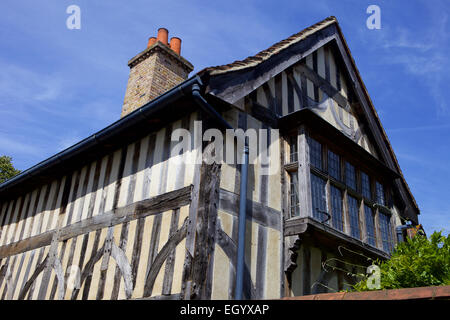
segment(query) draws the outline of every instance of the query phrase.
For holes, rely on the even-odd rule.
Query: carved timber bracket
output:
[[[289,287],[293,286],[292,285],[292,275],[294,271],[298,266],[297,263],[298,251],[302,244],[302,239],[300,235],[295,236],[290,236],[285,238],[285,263],[284,270]]]
[[[284,254],[285,260],[284,267],[284,271],[289,288],[292,284],[292,275],[294,271],[298,266],[297,262],[298,252],[300,249],[302,244],[304,244],[305,237],[308,237],[307,231],[308,229],[308,223],[303,222],[304,219],[295,219],[297,220],[286,221],[288,222],[284,229],[285,236],[284,241]]]
[[[300,249],[302,242],[302,240],[300,236],[294,236],[289,238],[293,238],[295,239],[290,239],[290,242],[287,248],[288,252],[285,263],[285,273],[288,274],[292,274],[292,272],[296,269],[298,265],[297,264],[298,250]]]

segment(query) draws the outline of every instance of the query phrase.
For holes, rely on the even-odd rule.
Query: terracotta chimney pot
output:
[[[179,55],[180,55],[181,49],[181,39],[177,37],[172,37],[170,41],[170,47],[173,51]]]
[[[150,37],[148,41],[147,49],[148,48],[152,46],[152,45],[156,43],[157,40],[156,37]]]
[[[157,37],[157,41],[159,41],[166,45],[168,45],[168,30],[165,28],[159,28],[158,31]]]

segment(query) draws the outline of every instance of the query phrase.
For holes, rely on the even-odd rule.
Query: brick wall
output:
[[[193,71],[193,66],[186,60],[172,51],[169,47],[157,41],[152,47],[148,48],[129,61],[130,73],[124,100],[121,117],[122,117],[141,107],[158,96],[169,90],[178,84],[187,79],[189,72]]]

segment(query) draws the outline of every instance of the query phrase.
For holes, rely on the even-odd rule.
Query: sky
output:
[[[10,155],[16,168],[24,170],[59,152],[107,126],[119,118],[129,73],[127,61],[145,49],[148,37],[155,36],[160,26],[169,29],[169,35],[182,38],[182,55],[195,66],[194,73],[206,67],[225,64],[250,56],[331,15],[336,16],[411,190],[421,210],[420,220],[428,234],[442,229],[446,235],[450,232],[450,61],[448,55],[450,51],[450,4],[448,0],[385,1],[365,0],[227,1],[168,0],[162,1],[134,0],[129,1],[105,0],[41,0],[37,1],[13,0],[1,0],[0,6],[0,155]],[[66,11],[70,5],[78,5],[81,11],[81,29],[67,29],[66,21],[70,15]],[[367,29],[366,22],[370,15],[366,12],[369,5],[379,5],[381,24],[380,29]]]

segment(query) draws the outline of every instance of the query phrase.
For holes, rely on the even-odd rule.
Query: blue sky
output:
[[[103,128],[119,118],[128,76],[127,61],[145,48],[148,37],[155,36],[158,27],[166,27],[172,36],[182,37],[182,55],[192,62],[196,72],[205,67],[223,64],[247,57],[331,15],[337,17],[352,53],[390,140],[407,181],[422,211],[420,218],[428,234],[435,230],[444,229],[445,235],[450,232],[450,96],[450,37],[450,6],[447,0],[387,1],[337,0],[291,1],[166,1],[44,0],[37,1],[1,0],[0,28],[0,153],[12,156],[15,167],[24,170]],[[66,29],[66,8],[73,3],[81,8],[81,30]],[[369,30],[366,26],[367,6],[377,4],[381,10],[381,30]]]

